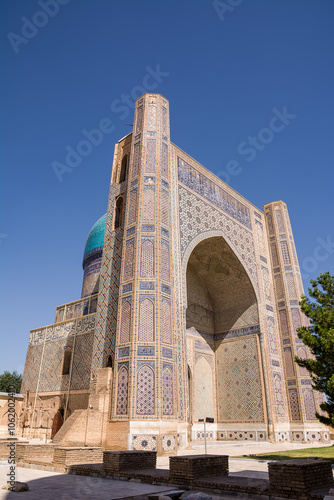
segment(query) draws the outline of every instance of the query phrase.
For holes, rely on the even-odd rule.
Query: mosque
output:
[[[23,436],[52,438],[56,444],[75,446],[101,446],[105,449],[156,450],[160,453],[171,453],[205,437],[202,419],[210,418],[206,428],[207,439],[214,440],[294,441],[329,442],[329,431],[315,418],[323,397],[313,390],[308,372],[294,363],[294,355],[304,358],[309,356],[308,349],[297,336],[296,327],[309,324],[298,305],[303,289],[293,236],[286,204],[281,201],[266,203],[260,210],[170,141],[169,102],[160,94],[145,94],[136,101],[133,131],[115,145],[107,212],[95,224],[88,235],[83,258],[84,273],[81,298],[57,307],[54,324],[31,330],[21,392],[24,396],[20,424]]]

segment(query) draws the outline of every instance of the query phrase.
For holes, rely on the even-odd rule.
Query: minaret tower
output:
[[[128,423],[128,439],[133,442],[127,444],[140,450],[140,441],[150,439],[147,429],[153,430],[156,447],[160,448],[163,439],[175,447],[179,427],[186,429],[185,414],[184,380],[187,380],[182,337],[174,322],[175,296],[173,270],[173,246],[170,154],[169,103],[162,95],[146,94],[136,101],[133,131],[128,142],[122,140],[116,145],[107,219],[104,256],[106,266],[113,260],[113,270],[119,252],[118,277],[112,277],[110,272],[101,284],[96,337],[94,348],[93,370],[104,367],[109,355],[113,360],[113,385],[110,418],[112,422]],[[129,162],[125,167],[125,152]]]

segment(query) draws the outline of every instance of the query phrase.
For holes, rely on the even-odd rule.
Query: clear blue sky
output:
[[[88,232],[96,220],[106,212],[114,143],[131,130],[123,123],[132,123],[133,111],[125,118],[116,100],[127,94],[139,92],[143,81],[152,85],[156,80],[146,78],[148,66],[163,73],[154,90],[170,100],[172,141],[212,171],[226,179],[226,164],[234,159],[243,170],[229,180],[231,186],[260,208],[266,202],[282,199],[288,206],[305,284],[312,278],[327,270],[334,274],[334,249],[331,245],[317,253],[318,242],[334,241],[333,206],[333,88],[334,2],[330,0],[226,0],[217,13],[212,0],[58,0],[58,13],[53,0],[2,0],[0,4],[2,77],[1,82],[1,161],[2,165],[0,242],[1,262],[1,325],[2,341],[0,370],[23,370],[30,329],[53,323],[56,306],[80,298],[82,279],[82,256]],[[66,146],[74,148],[85,138],[82,131],[96,128],[104,117],[112,121],[113,127],[72,172],[65,172],[60,183],[52,167],[53,162],[65,163]],[[282,131],[267,132],[275,113],[283,111],[288,117]],[[257,147],[248,145],[255,138]]]

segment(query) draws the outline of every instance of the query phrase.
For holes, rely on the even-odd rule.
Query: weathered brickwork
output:
[[[308,498],[308,493],[315,490],[320,490],[334,485],[331,462],[319,460],[296,460],[277,462],[271,462],[268,464],[270,487],[270,491],[271,495],[284,498],[289,498],[293,497],[301,499]]]
[[[303,290],[294,241],[286,205],[282,201],[266,204],[262,212],[170,141],[169,102],[160,94],[145,94],[136,101],[133,131],[115,145],[107,213],[96,222],[88,236],[83,259],[84,278],[81,299],[57,307],[55,324],[31,331],[22,388],[23,394],[29,393],[23,404],[24,425],[39,437],[38,422],[43,421],[45,434],[55,431],[66,421],[59,433],[63,442],[70,442],[170,453],[188,445],[188,438],[204,439],[204,430],[197,420],[209,417],[214,419],[214,424],[208,424],[207,435],[209,439],[293,440],[324,441],[329,439],[328,430],[314,418],[322,401],[313,391],[308,373],[295,365],[294,354],[306,358],[310,353],[295,334],[298,326],[308,324],[298,305]],[[87,432],[65,427],[69,417],[74,421],[87,418]],[[55,397],[53,410],[46,416],[43,406],[49,397]],[[92,421],[100,422],[101,431],[94,431]],[[75,410],[88,412],[74,417]],[[122,429],[118,440],[116,429]]]
[[[213,476],[228,476],[228,456],[222,455],[194,455],[192,456],[170,457],[170,480],[176,484],[188,484],[192,485],[197,478],[203,478]]]
[[[103,453],[100,448],[80,447],[54,447],[53,463],[56,466],[60,466],[80,464],[88,464],[101,463],[103,458]]]
[[[156,463],[157,453],[153,451],[107,451],[103,453],[103,468],[106,472],[111,473],[116,475],[121,472],[128,470],[149,469],[155,469]]]

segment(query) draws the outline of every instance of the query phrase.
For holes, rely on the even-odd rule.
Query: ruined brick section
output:
[[[38,460],[52,460],[54,450],[54,446],[52,444],[44,445],[46,444],[38,445],[23,443],[15,442],[15,456],[16,460],[23,460],[28,461],[29,459]],[[9,440],[5,440],[0,442],[0,458],[8,460],[9,452],[8,443],[13,442]]]
[[[332,486],[334,484],[333,480],[332,465],[330,461],[295,459],[297,460],[291,460],[279,462],[270,462],[268,465],[269,472],[270,490],[271,495],[287,498],[296,497],[300,499],[307,498],[309,492]]]
[[[228,476],[228,456],[220,455],[193,455],[189,456],[170,457],[170,481],[177,484],[192,484],[196,479],[213,476]]]
[[[135,451],[128,450],[124,451],[105,451],[103,454],[103,470],[107,472],[116,474],[126,470],[149,469],[155,469],[156,465],[156,461],[157,453],[152,451]]]
[[[79,464],[88,464],[101,463],[102,461],[103,453],[101,448],[91,448],[87,447],[83,448],[79,447],[75,447],[71,448],[67,447],[55,447],[54,452],[53,465],[58,466],[72,465]]]

